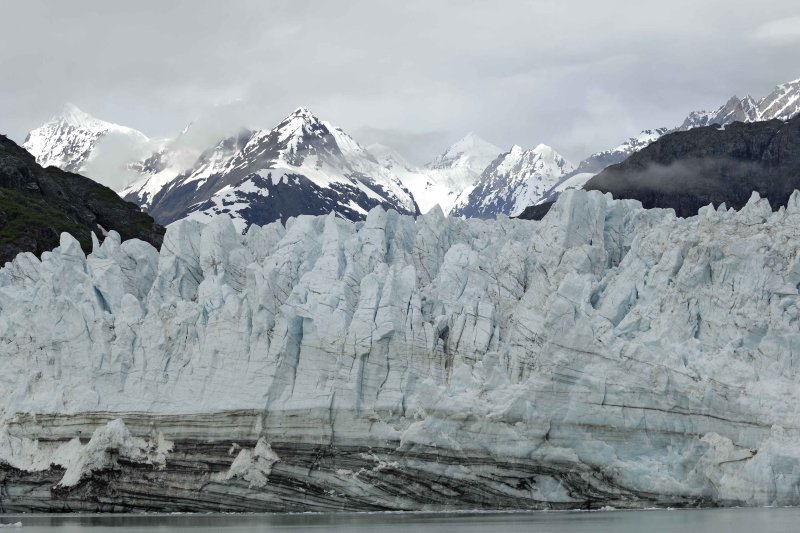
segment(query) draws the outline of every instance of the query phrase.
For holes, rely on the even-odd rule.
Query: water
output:
[[[228,532],[233,533],[267,532],[271,533],[298,532],[453,533],[529,533],[670,533],[674,532],[709,533],[782,533],[800,531],[800,509],[734,509],[574,512],[419,514],[384,513],[376,514],[234,515],[211,514],[207,515],[0,515],[0,525],[22,522],[22,529],[8,528],[1,531],[18,531],[26,533],[97,533],[108,530],[118,533]]]

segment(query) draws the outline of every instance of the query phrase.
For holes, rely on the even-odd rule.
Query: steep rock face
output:
[[[560,181],[564,175],[570,173],[574,167],[552,148],[542,143],[528,151],[516,145],[508,152],[500,156],[488,166],[474,185],[464,191],[451,212],[455,216],[486,218],[494,217],[500,214],[516,216],[523,211],[525,207],[538,203],[552,187]]]
[[[73,238],[63,235],[60,247],[40,260],[25,253],[0,272],[0,487],[0,505],[7,510],[330,510],[625,507],[661,505],[800,505],[800,378],[796,347],[800,341],[800,192],[776,213],[756,194],[741,211],[706,208],[696,217],[680,219],[669,210],[645,210],[634,200],[615,200],[596,191],[567,191],[542,221],[445,219],[438,209],[415,219],[375,207],[363,222],[305,216],[251,229],[242,237],[224,216],[206,225],[184,220],[169,227],[160,253],[138,240],[121,242],[113,233],[86,258]]]
[[[127,239],[136,238],[145,240],[156,246],[160,246],[164,230],[134,205],[122,200],[110,189],[82,176],[51,167],[42,168],[29,153],[4,136],[0,136],[0,265],[12,260],[19,252],[32,252],[38,255],[57,246],[60,232],[67,231],[73,233],[87,252],[91,249],[91,232],[101,237],[109,230],[115,230]]]
[[[237,136],[222,141],[212,149],[204,153],[192,168],[171,179],[156,165],[156,173],[128,187],[122,194],[126,199],[144,204],[156,220],[164,224],[187,218],[206,221],[223,214],[233,219],[241,232],[251,224],[263,224],[303,214],[325,214],[334,211],[351,220],[363,219],[369,209],[378,205],[409,214],[419,213],[412,196],[399,180],[384,168],[363,148],[338,128],[320,120],[306,109],[299,108],[273,129],[253,132],[244,131]]]
[[[669,207],[675,209],[679,216],[692,216],[704,205],[725,203],[738,209],[746,203],[753,191],[757,191],[775,207],[785,205],[793,190],[800,187],[800,116],[785,122],[778,120],[754,123],[734,123],[722,129],[715,125],[667,135],[619,165],[612,166],[587,182],[584,188],[612,193],[615,197],[638,199],[646,207]]]

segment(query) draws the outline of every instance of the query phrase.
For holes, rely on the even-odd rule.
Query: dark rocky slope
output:
[[[742,208],[755,190],[769,201],[774,210],[785,204],[794,189],[800,189],[800,116],[785,122],[780,120],[749,123],[737,122],[721,128],[715,125],[667,134],[621,163],[609,167],[586,183],[585,189],[611,193],[616,198],[638,199],[646,207],[672,208],[682,217],[695,215],[699,208],[710,203],[716,206],[724,202],[729,207]],[[549,205],[529,206],[519,218],[537,219],[546,214]]]
[[[0,266],[11,260],[20,252],[29,251],[38,255],[59,245],[59,233],[66,231],[77,237],[85,251],[91,250],[91,231],[102,237],[103,231],[116,230],[124,239],[137,238],[159,247],[162,241],[164,229],[155,223],[150,216],[141,212],[137,206],[121,199],[114,191],[85,177],[53,167],[44,168],[37,164],[33,156],[5,136],[0,135]]]

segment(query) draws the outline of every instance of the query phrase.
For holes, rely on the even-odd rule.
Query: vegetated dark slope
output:
[[[609,192],[616,198],[638,199],[647,208],[673,208],[679,217],[694,216],[703,205],[726,203],[728,207],[741,208],[755,191],[769,200],[774,210],[784,205],[793,191],[800,188],[800,116],[786,121],[776,120],[748,123],[735,122],[722,128],[716,125],[667,134],[621,163],[609,167],[586,183],[585,189]],[[539,219],[546,213],[548,206],[541,205],[527,208],[519,218]]]
[[[37,164],[33,156],[5,136],[0,135],[0,267],[21,252],[28,251],[40,254],[59,245],[60,232],[69,232],[79,240],[84,250],[91,251],[91,231],[102,237],[103,231],[115,230],[125,239],[138,238],[159,247],[163,238],[164,229],[135,205],[121,199],[114,191],[85,177],[53,167],[44,168]]]

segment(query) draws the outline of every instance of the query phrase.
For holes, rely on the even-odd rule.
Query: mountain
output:
[[[718,205],[723,204],[738,209],[745,206],[754,190],[767,199],[774,208],[785,205],[793,191],[800,188],[800,115],[785,122],[776,119],[768,121],[751,123],[737,122],[722,128],[716,125],[677,132],[665,136],[620,164],[608,168],[587,182],[585,189],[612,193],[615,198],[637,199],[646,207],[674,208],[678,216],[692,216],[702,207],[709,204]]]
[[[224,170],[225,166],[236,153],[243,148],[254,132],[243,128],[238,134],[221,140],[214,145],[204,150],[197,148],[197,144],[186,137],[190,134],[190,124],[176,137],[167,141],[160,149],[145,160],[133,164],[132,168],[139,173],[140,178],[129,184],[120,192],[121,196],[147,210],[151,208],[155,197],[181,175],[186,181],[203,180]]]
[[[211,178],[218,183],[220,174],[230,171],[225,167],[253,136],[268,137],[268,131],[257,132],[245,129],[204,149],[197,148],[202,144],[191,123],[176,138],[154,142],[135,130],[99,120],[69,105],[49,123],[29,133],[26,148],[46,162],[65,169],[78,169],[101,181],[106,181],[109,175],[125,177],[125,185],[119,187],[122,196],[154,214],[158,219],[168,223],[180,217],[181,209],[195,217],[206,218],[224,210],[245,226],[252,210],[242,211],[249,200],[244,198],[242,191],[225,190],[217,200],[210,200],[215,192],[209,190],[195,191],[183,186],[192,183],[196,188]],[[400,209],[411,210],[407,192],[417,199],[423,213],[438,204],[447,213],[463,190],[477,179],[484,168],[502,151],[471,132],[423,168],[415,167],[388,146],[374,145],[365,150],[338,129],[314,117],[306,110],[312,121],[320,123],[341,141],[342,156],[326,157],[326,173],[337,183],[353,187],[352,176],[359,173],[376,180],[377,186],[387,188],[395,198],[382,198],[389,205],[396,201]],[[305,201],[298,192],[285,192],[292,197],[276,216],[289,217],[288,213],[309,214],[337,206],[345,217],[360,218],[376,198],[371,184],[355,185],[367,196],[351,204],[340,192],[330,191],[335,196],[341,196],[342,204],[334,199]],[[138,141],[135,149],[108,150],[109,139],[124,134]],[[182,205],[176,194],[191,192],[191,205]],[[312,197],[325,197],[326,193],[303,186]],[[319,170],[306,165],[305,173],[317,175]],[[236,204],[236,209],[219,208],[217,204]],[[313,144],[300,144],[300,154]],[[267,211],[258,217],[273,216]],[[278,167],[285,166],[284,161],[275,163]],[[157,195],[159,206],[155,205]]]
[[[501,155],[487,167],[472,187],[466,189],[450,213],[454,216],[489,218],[502,214],[514,216],[523,211],[525,207],[536,203],[566,174],[575,168],[552,148],[541,143],[534,148],[527,150],[515,145],[511,150]]]
[[[447,197],[438,199],[445,213],[449,214],[456,204],[462,201],[462,197],[466,197],[480,177],[482,173],[497,157],[503,153],[502,149],[484,140],[475,134],[471,132],[456,142],[432,161],[425,165],[424,172],[435,182],[450,191]]]
[[[82,111],[73,104],[67,104],[63,110],[44,125],[31,131],[22,146],[35,157],[37,162],[44,167],[54,166],[66,171],[79,173],[110,186],[119,186],[135,175],[128,167],[133,163],[149,155],[158,144],[142,133],[134,129],[98,119]]]
[[[529,210],[526,217],[539,217],[546,213],[549,205],[565,190],[581,188],[594,176],[609,166],[622,162],[629,156],[645,147],[669,131],[685,131],[693,128],[714,125],[724,126],[736,122],[751,122],[775,119],[786,120],[800,114],[800,79],[779,85],[769,94],[757,102],[750,96],[743,98],[734,96],[714,111],[692,111],[680,126],[671,130],[664,128],[643,131],[638,137],[634,137],[613,149],[593,154],[581,162],[575,171],[566,175],[551,190],[544,194],[538,204],[543,207]]]
[[[447,171],[460,169],[464,171],[463,176],[471,175],[475,177],[479,176],[483,170],[504,151],[500,148],[470,132],[461,139],[457,141],[424,167],[431,170],[442,170]],[[474,182],[470,179],[469,181],[460,181],[464,185],[470,185]]]
[[[434,173],[427,169],[416,167],[407,161],[397,152],[392,148],[379,144],[374,144],[367,147],[367,150],[390,175],[398,179],[413,196],[419,207],[421,213],[428,213],[434,206],[438,205],[447,213],[457,197],[457,192],[452,189],[449,183],[445,184],[438,182],[442,177]]]
[[[713,111],[694,111],[689,114],[682,124],[676,129],[683,130],[687,130],[693,128],[706,126],[714,124],[719,125],[723,125],[735,122],[751,122],[759,120],[758,104],[749,96],[741,99],[736,96],[732,96],[727,102],[717,109]]]
[[[736,96],[731,97],[725,104],[713,111],[695,111],[690,113],[678,129],[683,130],[715,124],[720,125],[725,125],[735,122],[751,122],[775,119],[786,120],[800,114],[800,79],[779,85],[769,94],[757,102],[750,96],[741,99]]]
[[[623,161],[631,155],[645,147],[667,132],[667,128],[643,130],[637,137],[632,137],[619,145],[611,149],[594,153],[582,161],[573,171],[566,174],[549,190],[544,193],[538,203],[553,201],[565,190],[582,188],[585,183],[595,175],[609,166]]]
[[[134,205],[124,201],[112,190],[78,174],[63,171],[53,166],[45,168],[38,164],[31,154],[4,136],[0,136],[0,265],[12,260],[18,253],[29,252],[39,255],[58,246],[61,232],[69,232],[77,239],[84,251],[92,250],[92,232],[101,237],[114,230],[125,239],[138,238],[160,247],[164,230]]]
[[[220,214],[227,214],[242,232],[249,224],[263,224],[301,215],[324,214],[333,211],[350,220],[361,220],[370,209],[378,205],[395,209],[400,213],[414,214],[420,212],[413,198],[398,178],[378,163],[372,155],[341,130],[319,119],[305,108],[298,108],[272,130],[246,131],[223,141],[201,155],[192,167],[171,179],[164,175],[160,155],[154,161],[152,175],[126,188],[122,193],[124,198],[141,203],[160,223],[168,224],[184,218],[206,221]]]
[[[773,213],[766,200],[755,197],[739,212],[721,209],[686,218],[592,191],[567,191],[542,222],[509,219],[463,220],[434,211],[417,219],[374,207],[363,223],[353,224],[333,216],[299,217],[284,225],[253,226],[243,237],[225,216],[204,225],[187,219],[170,226],[160,251],[143,244],[127,255],[110,239],[86,258],[71,237],[40,261],[24,254],[0,272],[0,468],[4,512],[63,511],[261,512],[519,509],[573,509],[800,505],[799,365],[798,358],[800,193],[793,194],[785,209]]]
[[[503,151],[471,132],[452,145],[442,154],[420,169],[412,165],[393,149],[378,144],[368,147],[368,151],[393,175],[397,177],[413,195],[423,213],[427,212],[436,205],[440,206],[445,214],[449,213],[465,189],[470,188],[479,177],[482,171]]]
[[[776,119],[752,123],[738,122],[722,127],[714,125],[669,133],[619,164],[610,166],[584,184],[584,189],[611,193],[615,198],[636,199],[646,208],[671,208],[681,217],[694,216],[700,208],[710,204],[717,206],[721,204],[737,209],[744,206],[755,191],[775,208],[786,205],[793,191],[800,188],[800,115],[786,121]],[[522,218],[540,217],[545,210],[526,210]]]

